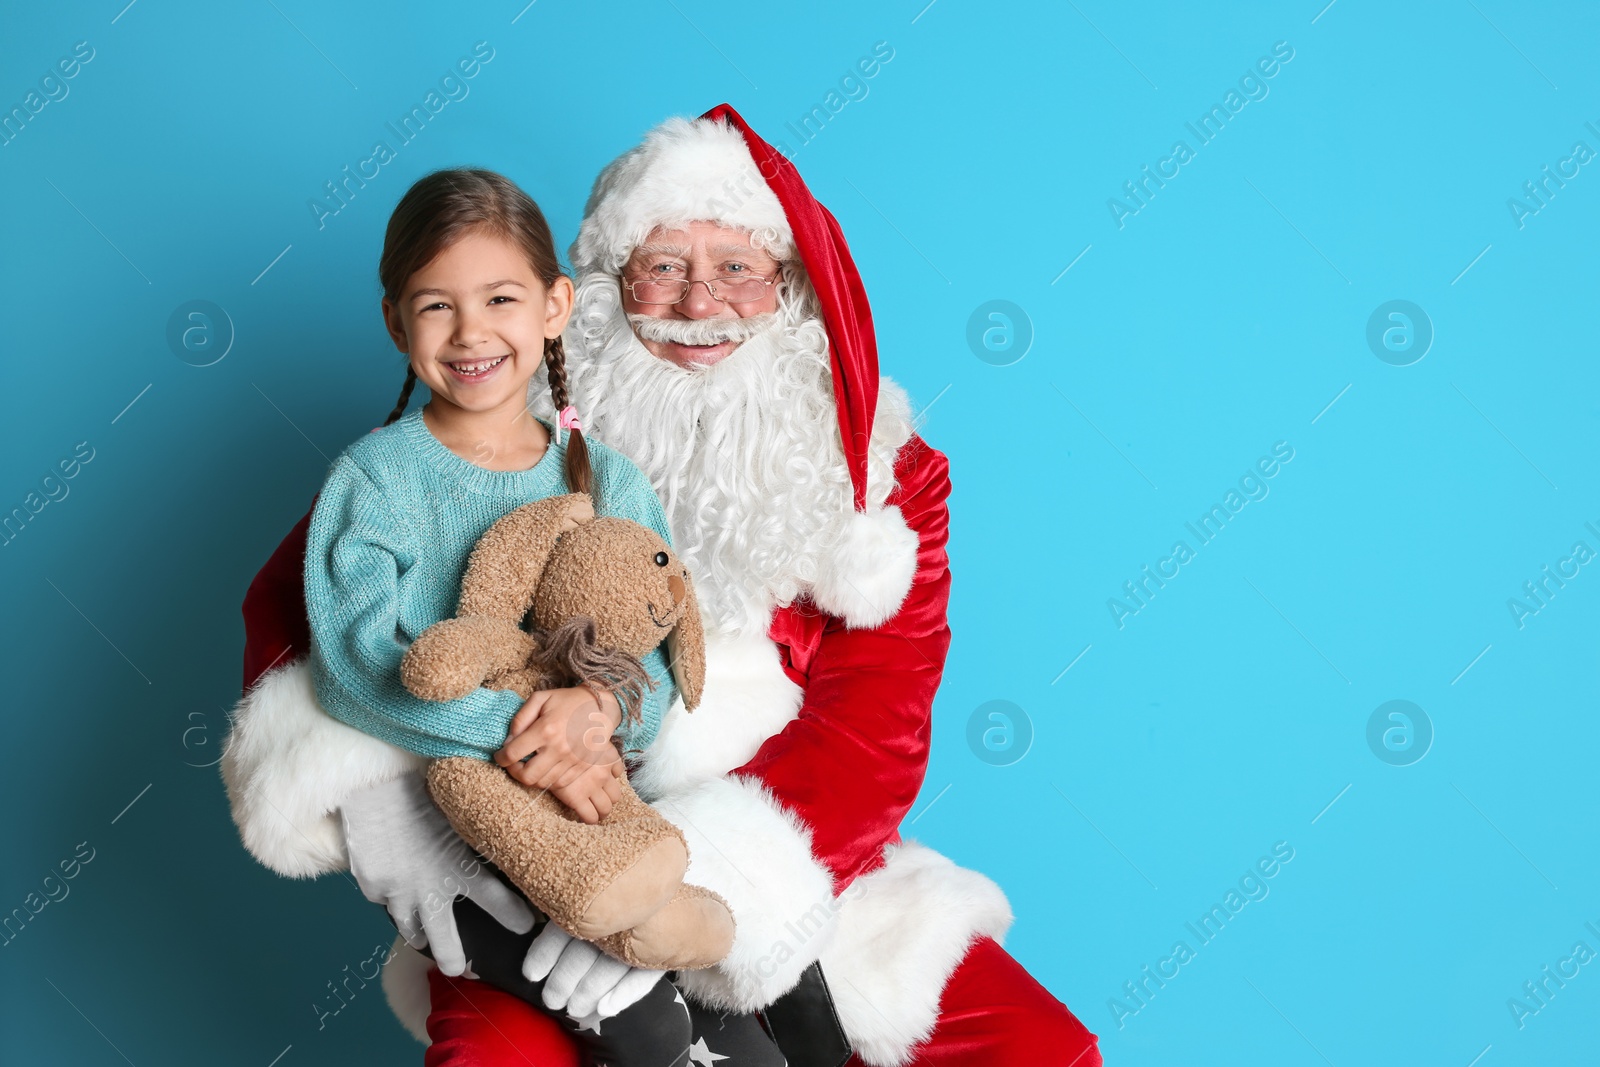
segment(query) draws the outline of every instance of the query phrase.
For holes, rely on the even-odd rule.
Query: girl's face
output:
[[[407,354],[418,378],[431,389],[433,399],[448,407],[471,413],[521,412],[526,401],[527,384],[542,362],[546,340],[559,336],[573,308],[573,286],[564,276],[548,287],[543,284],[520,248],[504,237],[473,231],[466,233],[408,279],[398,301],[383,300],[384,321],[398,349]]]

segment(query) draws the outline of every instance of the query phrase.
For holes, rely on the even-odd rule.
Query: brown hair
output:
[[[417,180],[400,200],[389,220],[378,271],[385,298],[397,304],[407,279],[471,230],[506,238],[520,248],[546,287],[563,275],[548,224],[537,204],[513,182],[495,171],[461,168],[437,171]],[[592,493],[594,481],[586,442],[580,430],[568,430],[564,469],[571,492]],[[544,358],[552,398],[557,413],[569,403],[563,343],[560,337],[545,340]],[[397,404],[383,424],[388,425],[403,415],[416,383],[415,371],[409,367]]]

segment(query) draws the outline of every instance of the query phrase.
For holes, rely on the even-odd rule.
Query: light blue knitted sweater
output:
[[[554,442],[535,466],[523,471],[489,471],[458,457],[431,434],[419,408],[350,445],[333,464],[312,513],[305,562],[305,589],[312,640],[311,664],[318,700],[332,716],[370,735],[428,757],[472,756],[486,759],[504,743],[510,722],[524,701],[516,692],[482,689],[455,701],[431,702],[412,696],[400,682],[399,667],[408,646],[428,626],[454,615],[468,558],[477,541],[495,521],[522,504],[570,491],[564,473],[565,447]],[[595,513],[635,520],[671,542],[663,510],[646,476],[625,456],[590,438],[588,443],[595,480]],[[618,735],[630,755],[648,747],[676,693],[661,646],[641,660],[657,687],[646,695],[639,724],[629,723],[627,712]]]

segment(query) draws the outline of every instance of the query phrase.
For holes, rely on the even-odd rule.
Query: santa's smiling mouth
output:
[[[510,357],[502,356],[497,358],[468,361],[455,361],[445,363],[455,377],[463,381],[474,382],[486,379]]]
[[[666,318],[634,312],[626,316],[637,337],[657,355],[685,368],[692,365],[708,366],[716,364],[731,355],[746,341],[773,327],[777,318],[775,313],[768,312],[735,319],[704,319],[690,320]]]
[[[681,362],[691,363],[711,364],[719,361],[737,348],[740,341],[724,341],[713,344],[705,345],[684,344],[673,342],[663,342],[681,355]]]
[[[651,620],[658,628],[667,629],[671,629],[675,624],[675,620],[670,612],[668,621],[664,622],[657,618],[655,608],[653,603],[647,602],[647,611]]]

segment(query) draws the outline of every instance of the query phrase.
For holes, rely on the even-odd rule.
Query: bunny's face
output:
[[[584,493],[546,498],[517,508],[493,524],[473,550],[463,582],[455,623],[470,619],[499,621],[503,626],[486,631],[511,636],[511,647],[484,648],[468,640],[480,657],[526,659],[528,650],[516,641],[520,625],[530,616],[535,629],[550,634],[577,615],[593,620],[596,646],[642,658],[666,641],[669,663],[686,710],[698,705],[705,677],[705,637],[693,586],[684,565],[659,534],[633,522],[615,517],[595,518],[591,499]],[[440,669],[417,663],[413,680],[427,689],[428,674]],[[474,666],[473,685],[482,679],[482,664]]]
[[[624,519],[601,517],[562,534],[545,567],[534,602],[533,619],[539,629],[552,630],[575,615],[587,615],[595,621],[598,645],[643,657],[691,618],[698,629],[698,609],[686,567],[661,537],[644,527]]]

